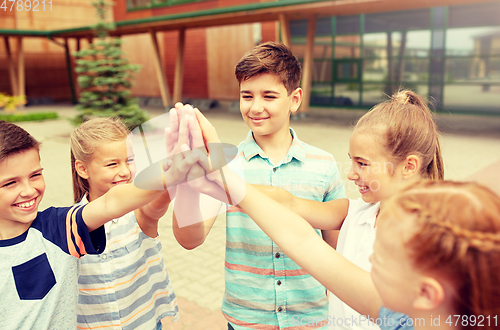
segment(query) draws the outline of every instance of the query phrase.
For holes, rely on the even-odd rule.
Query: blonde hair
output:
[[[452,306],[456,315],[494,316],[500,314],[500,197],[488,189],[475,183],[464,183],[445,181],[438,182],[425,181],[414,184],[389,200],[387,204],[389,212],[393,212],[397,208],[416,217],[417,232],[405,243],[406,252],[415,267],[422,271],[432,273],[449,282],[456,288]],[[485,318],[482,329],[493,329],[498,327],[488,325]]]
[[[355,130],[359,131],[382,132],[381,136],[381,143],[388,154],[396,163],[403,161],[406,157],[412,154],[419,156],[422,162],[421,173],[422,177],[435,180],[444,179],[444,170],[439,141],[439,134],[431,112],[426,103],[420,96],[409,90],[402,90],[393,95],[391,99],[377,105],[362,117],[355,126]]]
[[[94,153],[100,144],[110,142],[123,140],[127,138],[129,131],[119,118],[107,118],[101,117],[88,120],[82,124],[72,132],[70,139],[72,176],[74,200],[75,203],[79,202],[89,191],[89,184],[87,180],[79,176],[76,170],[75,161],[79,160],[85,163],[89,163],[92,159]]]

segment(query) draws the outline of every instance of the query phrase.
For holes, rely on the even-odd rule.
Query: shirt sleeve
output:
[[[346,197],[344,184],[339,172],[337,163],[335,162],[334,162],[332,167],[333,167],[330,184],[328,190],[323,199],[323,202],[325,202]]]
[[[76,205],[72,207],[52,207],[38,213],[37,217],[32,226],[39,228],[45,238],[61,248],[65,252],[75,257],[79,258],[86,254],[98,254],[104,251],[106,244],[104,225],[89,233],[87,226],[83,220],[82,213],[85,205]]]
[[[395,312],[384,307],[379,310],[379,316],[378,314],[379,319],[378,322],[382,324],[380,326],[381,330],[413,330],[414,328],[413,326],[407,324],[412,324],[410,317],[404,314]]]

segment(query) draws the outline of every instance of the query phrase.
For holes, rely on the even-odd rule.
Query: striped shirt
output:
[[[283,253],[279,247],[238,207],[229,207],[227,211],[225,270],[225,293],[223,301],[222,310],[226,318],[235,329],[301,329],[305,323],[307,329],[326,329],[326,322],[328,315],[328,301],[325,288]],[[299,141],[294,131],[290,129],[293,138],[291,147],[281,162],[275,166],[256,143],[250,130],[246,139],[238,147],[238,154],[230,165],[233,170],[243,176],[247,183],[280,187],[287,190],[297,197],[320,201],[326,201],[345,197],[345,191],[335,160],[331,154]],[[308,325],[311,320],[316,324]]]
[[[152,238],[143,233],[136,220],[133,211],[120,218],[105,223],[107,245],[102,255],[92,256],[86,256],[80,259],[80,275],[78,279],[79,290],[78,305],[78,329],[155,329],[163,317],[170,316],[177,316],[178,312],[177,301],[164,264],[159,237]],[[79,203],[86,203],[86,197]]]

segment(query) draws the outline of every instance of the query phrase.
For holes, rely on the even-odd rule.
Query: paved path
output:
[[[186,330],[217,330],[228,329],[220,310],[224,287],[223,273],[225,238],[225,217],[220,215],[206,241],[202,246],[191,251],[184,250],[174,239],[171,228],[171,209],[160,222],[160,232],[165,261],[177,295],[181,314],[179,322],[165,324],[165,329]],[[500,194],[500,118],[465,117],[457,116],[440,116],[438,120],[444,132],[441,142],[445,163],[446,179],[461,180],[472,178],[490,186]],[[73,128],[65,118],[37,123],[28,122],[19,124],[38,139],[43,141],[41,154],[47,188],[41,209],[51,206],[66,206],[72,204],[72,197],[69,146],[69,135]],[[303,121],[292,121],[292,125],[302,140],[332,153],[339,163],[341,172],[346,184],[348,197],[357,198],[358,194],[354,186],[348,183],[346,178],[350,163],[347,155],[348,141],[352,131],[351,125],[361,113],[332,111],[328,115],[325,111],[318,110]],[[248,129],[237,113],[213,112],[205,113],[218,131],[222,141],[236,145],[247,136]],[[75,113],[71,108],[58,106],[32,108],[28,111],[56,110],[63,116],[69,117]],[[152,109],[149,113],[153,116],[162,113]]]

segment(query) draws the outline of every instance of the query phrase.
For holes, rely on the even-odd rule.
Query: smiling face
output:
[[[78,160],[77,172],[80,176],[88,181],[89,185],[89,202],[100,197],[113,187],[119,184],[127,184],[132,182],[136,171],[132,151],[130,145],[124,141],[114,141],[100,144],[93,153],[91,161],[86,164]]]
[[[364,201],[368,203],[376,203],[389,197],[399,189],[402,182],[402,164],[394,164],[385,154],[381,145],[374,137],[374,135],[356,131],[355,130],[351,137],[349,145],[349,155],[352,161],[352,165],[348,175],[348,179],[354,182],[358,187]]]
[[[34,149],[12,154],[0,162],[0,239],[6,239],[18,236],[27,230],[37,215],[38,207],[42,199],[44,193],[45,187],[38,150]]]
[[[290,114],[296,111],[300,105],[302,95],[302,91],[299,87],[289,95],[284,85],[276,74],[263,73],[241,82],[240,87],[240,109],[243,119],[252,131],[257,142],[260,137],[271,138],[275,136],[289,135],[289,124]]]

